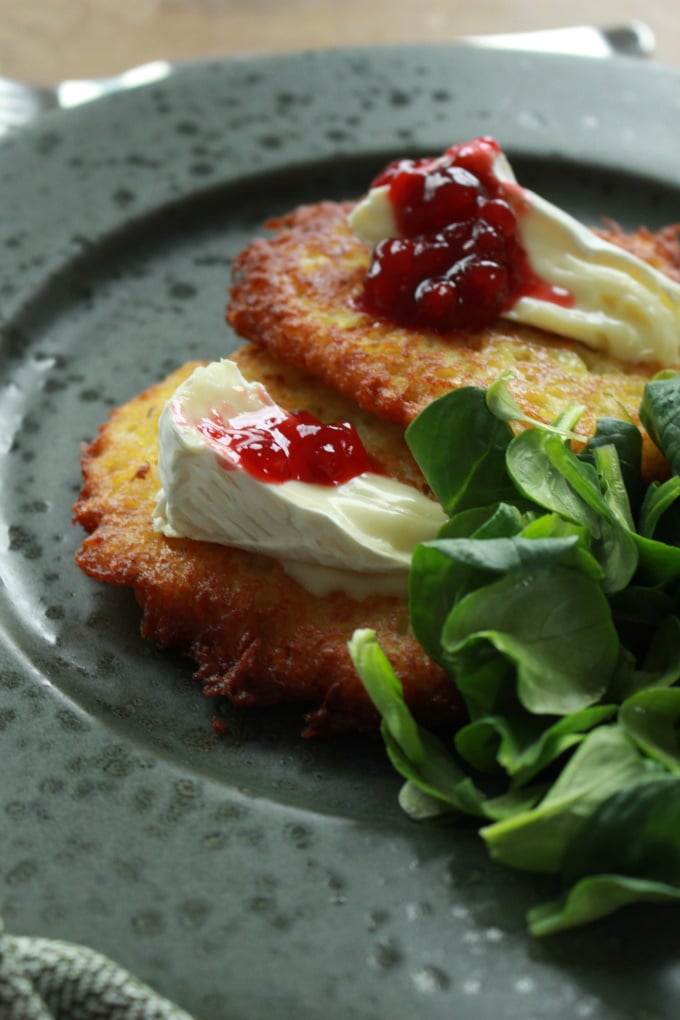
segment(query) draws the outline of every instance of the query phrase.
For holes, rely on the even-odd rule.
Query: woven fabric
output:
[[[80,945],[34,937],[13,936],[5,932],[0,919],[0,1017],[4,1020],[193,1020],[188,1014],[157,994],[128,972],[97,952]]]

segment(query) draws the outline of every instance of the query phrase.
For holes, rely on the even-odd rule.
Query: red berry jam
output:
[[[371,187],[388,186],[400,237],[385,239],[376,246],[364,284],[363,307],[368,312],[401,325],[439,332],[482,329],[525,294],[567,306],[573,302],[570,293],[550,286],[536,275],[519,240],[517,222],[524,204],[521,187],[501,181],[494,173],[493,166],[501,150],[495,139],[481,138],[452,147],[439,159],[395,160],[376,178]]]
[[[288,412],[274,404],[252,412],[241,413],[226,421],[216,412],[196,423],[198,430],[218,446],[221,465],[228,469],[239,468],[258,480],[269,483],[280,483],[293,480],[320,485],[336,486],[362,473],[379,469],[367,452],[353,425],[349,423],[324,424],[307,412]]]

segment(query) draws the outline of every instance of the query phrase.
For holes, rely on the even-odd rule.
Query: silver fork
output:
[[[96,99],[106,94],[136,87],[161,80],[171,74],[174,65],[166,61],[153,61],[128,70],[117,76],[94,79],[65,80],[53,86],[39,86],[0,77],[0,136],[15,128],[27,123],[44,114],[57,109],[68,109]]]
[[[71,108],[113,92],[159,81],[171,74],[175,65],[166,61],[154,61],[131,69],[113,77],[62,81],[52,87],[34,85],[0,77],[0,136],[50,111]],[[484,47],[566,53],[594,57],[608,57],[619,54],[642,57],[653,55],[655,40],[651,29],[641,21],[632,21],[609,28],[582,26],[534,32],[467,37],[463,42]]]

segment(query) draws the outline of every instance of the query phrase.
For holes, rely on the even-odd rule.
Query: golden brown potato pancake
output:
[[[162,406],[195,366],[187,365],[114,412],[82,455],[84,483],[73,517],[89,534],[77,554],[77,563],[88,575],[111,584],[131,587],[143,611],[142,634],[160,647],[179,649],[197,663],[196,677],[208,695],[226,695],[235,705],[252,706],[294,701],[310,705],[306,734],[329,730],[370,730],[378,719],[352,666],[346,644],[356,627],[373,627],[404,684],[406,698],[416,715],[429,725],[448,723],[460,707],[452,684],[423,653],[409,630],[406,600],[384,597],[357,602],[340,593],[320,599],[308,594],[273,559],[210,543],[167,538],[152,530],[152,513],[159,488],[157,426]],[[405,447],[402,429],[360,411],[347,400],[294,369],[277,363],[265,352],[251,348],[234,355],[247,379],[260,379],[281,406],[308,410],[327,421],[353,420],[365,444],[387,472],[408,483],[423,487],[423,479]]]
[[[580,428],[591,432],[596,418],[607,415],[631,417],[635,422],[644,383],[660,366],[619,362],[582,345],[533,328],[498,319],[493,327],[477,333],[439,335],[406,330],[364,314],[359,301],[371,254],[348,227],[347,214],[352,205],[326,202],[305,207],[268,224],[275,236],[257,239],[236,259],[228,320],[239,335],[267,348],[280,359],[306,370],[379,416],[405,427],[426,404],[449,389],[471,384],[487,387],[506,371],[514,374],[509,386],[525,413],[548,422],[569,404],[583,404],[586,409]],[[680,249],[675,226],[655,234],[643,229],[629,236],[613,226],[598,232],[680,281]],[[659,467],[657,452],[646,443],[646,465],[650,473]]]

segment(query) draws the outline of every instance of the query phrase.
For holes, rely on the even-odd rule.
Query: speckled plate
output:
[[[229,736],[217,739],[210,726],[215,705],[199,694],[186,663],[148,648],[138,636],[139,613],[130,594],[88,581],[72,564],[79,535],[70,525],[70,506],[79,486],[78,448],[110,410],[186,359],[223,356],[235,343],[222,321],[229,262],[265,218],[304,201],[358,194],[388,157],[407,152],[433,152],[476,133],[495,133],[513,158],[523,180],[590,222],[609,215],[629,226],[670,222],[680,215],[679,158],[680,74],[642,63],[522,55],[458,47],[333,52],[220,62],[185,68],[157,84],[44,120],[0,145],[3,212],[0,228],[2,327],[0,354],[0,747],[0,911],[9,929],[80,941],[104,951],[204,1020],[399,1020],[403,1018],[656,1020],[677,1016],[679,913],[639,908],[593,928],[538,943],[524,933],[525,910],[553,891],[551,884],[491,866],[473,830],[417,827],[402,816],[395,801],[398,784],[379,747],[364,741],[301,742],[297,712],[231,715]]]

